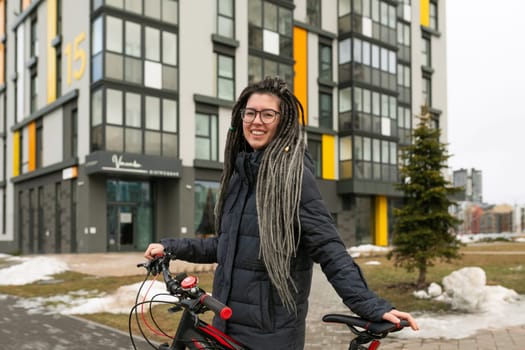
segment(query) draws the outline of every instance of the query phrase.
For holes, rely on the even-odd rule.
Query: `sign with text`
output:
[[[181,160],[175,158],[146,155],[123,153],[119,152],[97,151],[86,156],[85,168],[88,175],[98,173],[116,174],[116,173],[149,177],[173,177],[178,178],[181,176],[182,164]]]

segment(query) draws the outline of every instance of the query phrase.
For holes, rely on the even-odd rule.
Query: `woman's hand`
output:
[[[404,312],[394,309],[392,309],[392,310],[384,314],[382,318],[385,320],[395,324],[399,324],[401,320],[407,320],[410,326],[413,330],[419,330],[419,327],[416,322],[414,318],[408,313]]]
[[[162,244],[158,243],[150,243],[144,254],[144,257],[149,260],[151,260],[155,258],[156,257],[165,255],[164,254],[164,247]]]

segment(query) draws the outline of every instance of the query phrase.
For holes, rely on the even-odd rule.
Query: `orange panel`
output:
[[[15,177],[19,175],[20,169],[20,131],[15,131],[13,135],[13,176]]]
[[[29,6],[31,4],[32,0],[22,0],[22,11],[26,10]]]
[[[4,34],[5,34],[5,0],[0,0],[0,36]]]
[[[294,93],[304,107],[305,117],[305,123],[308,124],[308,88],[307,84],[308,80],[307,66],[307,31],[298,27],[294,27],[293,35],[294,47],[294,58],[295,62],[294,71]]]
[[[5,72],[4,68],[5,58],[5,48],[4,44],[0,43],[0,84],[5,84]],[[4,0],[0,0],[0,36],[3,36],[5,33],[5,2]]]
[[[28,125],[28,136],[29,140],[28,145],[28,153],[29,157],[28,162],[28,171],[32,171],[36,169],[36,122],[33,122]]]

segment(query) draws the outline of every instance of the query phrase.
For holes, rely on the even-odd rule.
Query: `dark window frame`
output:
[[[217,75],[216,84],[217,98],[224,99],[230,101],[234,101],[236,92],[235,87],[235,80],[236,63],[235,56],[224,54],[216,51],[216,57]],[[229,57],[232,61],[232,77],[221,76],[219,66],[220,66],[219,62],[221,57]],[[230,98],[226,98],[220,97],[221,93],[220,88],[221,86],[220,81],[225,80],[231,81],[232,85],[232,94]]]
[[[307,0],[306,3],[306,16],[307,22],[308,24],[317,28],[321,28],[322,26],[322,11],[321,0]]]
[[[333,130],[333,117],[334,113],[333,102],[333,94],[322,91],[319,91],[319,126],[328,129]],[[328,110],[323,110],[323,106],[322,99],[325,97],[329,98],[330,101]]]
[[[113,84],[107,84],[91,90],[91,106],[93,100],[94,92],[101,91],[101,114],[102,112],[100,124],[95,125],[90,121],[91,134],[90,147],[91,152],[98,150],[107,150],[107,127],[116,127],[121,129],[122,139],[122,147],[121,151],[126,152],[126,142],[125,138],[127,129],[140,130],[142,143],[140,154],[178,157],[179,153],[179,104],[178,97],[168,92],[159,93],[155,90],[126,87]],[[107,93],[108,88],[122,93],[121,106],[123,115],[121,124],[112,124],[107,122],[107,104],[108,100]],[[126,92],[137,94],[140,96],[140,127],[130,126],[126,124],[125,108],[126,102]],[[159,102],[159,129],[151,129],[146,127],[146,97],[156,98]],[[165,99],[176,104],[175,115],[175,131],[167,131],[164,125],[165,117],[164,113]],[[160,154],[146,152],[146,134],[151,131],[160,133]],[[175,148],[175,155],[169,155],[164,146],[166,140],[170,140],[166,137],[175,137],[176,141]],[[99,136],[101,140],[94,140],[93,135]],[[100,129],[98,133],[93,132],[93,129]]]
[[[196,141],[199,139],[204,139],[208,140],[209,152],[209,158],[207,159],[197,157],[197,148],[195,150],[195,160],[214,161],[219,161],[219,121],[218,112],[216,108],[210,106],[206,106],[196,105],[195,118],[199,114],[208,118],[207,126],[208,126],[208,135],[198,135],[196,132],[195,137]],[[215,121],[216,129],[214,134],[211,126],[213,123],[213,118]],[[196,142],[195,146],[197,147],[197,142]]]
[[[232,15],[231,17],[226,14],[221,13],[220,10],[220,6],[219,4],[225,0],[217,0],[216,4],[217,12],[217,18],[216,31],[217,35],[231,39],[235,39],[236,35],[235,16],[236,12],[235,11],[235,0],[229,0],[232,6]],[[225,18],[232,21],[232,31],[233,31],[231,36],[223,35],[220,30],[219,23],[219,19],[221,18]]]
[[[319,79],[325,81],[329,81],[329,82],[333,81],[333,49],[332,44],[322,40],[319,40]],[[324,49],[329,51],[329,60],[325,60],[323,53]]]
[[[308,150],[314,162],[315,167],[315,171],[314,175],[318,178],[322,178],[322,168],[323,164],[322,151],[322,139],[321,135],[313,134],[308,134],[308,139],[307,144]]]

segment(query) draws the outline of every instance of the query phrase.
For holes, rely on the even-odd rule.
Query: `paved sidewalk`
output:
[[[336,324],[326,324],[321,321],[323,315],[329,313],[341,313],[348,314],[348,308],[341,303],[340,299],[329,283],[318,265],[315,265],[313,277],[312,289],[310,297],[310,307],[307,319],[307,339],[306,350],[319,350],[323,349],[338,350],[347,350],[353,334],[345,326]],[[451,339],[425,339],[417,338],[405,339],[397,338],[395,333],[381,341],[380,350],[453,350],[457,349],[464,350],[525,350],[525,315],[523,326],[482,331],[473,336],[457,340]],[[410,329],[405,329],[401,332],[414,332]],[[453,330],[449,331],[453,334]]]
[[[334,324],[324,324],[321,320],[323,315],[329,313],[348,313],[348,309],[341,303],[340,299],[326,279],[319,266],[315,264],[309,312],[307,322],[306,350],[319,350],[323,349],[338,350],[347,350],[352,334],[346,327]],[[395,338],[395,334],[381,341],[381,350],[413,350],[417,349],[432,350],[450,350],[454,349],[467,350],[525,350],[525,315],[523,326],[482,331],[473,336],[458,340],[442,339],[422,339],[418,338],[406,339]],[[91,254],[73,254],[45,255],[49,257],[56,257],[66,262],[72,270],[95,275],[113,275],[117,276],[134,275],[143,273],[135,266],[145,260],[141,253],[93,253]],[[171,269],[200,272],[213,269],[214,265],[199,265],[176,261]],[[409,328],[402,332],[412,332]]]
[[[0,308],[2,312],[0,319],[0,350],[56,350],[79,349],[101,350],[103,349],[130,350],[130,339],[128,334],[103,325],[75,317],[57,314],[38,313],[26,308],[17,305],[18,298],[7,296],[0,296]],[[146,349],[144,340],[136,337],[135,342],[140,345],[140,349]]]

